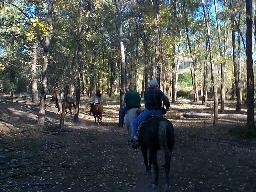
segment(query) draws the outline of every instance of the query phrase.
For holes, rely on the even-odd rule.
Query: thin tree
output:
[[[212,85],[214,96],[214,115],[213,124],[216,124],[218,121],[218,99],[217,88],[217,84],[216,80],[217,72],[215,68],[216,67],[213,62],[212,55],[212,49],[211,32],[211,28],[208,20],[209,16],[208,17],[208,12],[205,6],[204,0],[202,2],[204,14],[204,18],[207,31],[207,40],[208,46],[207,44],[209,56],[209,60],[211,67],[211,77]]]
[[[37,103],[39,99],[38,94],[37,77],[37,59],[38,49],[38,45],[37,41],[35,41],[32,50],[33,50],[32,53],[32,57],[31,74],[31,86],[32,98],[32,102]]]
[[[121,59],[121,71],[120,94],[120,106],[119,117],[122,117],[121,116],[121,112],[124,107],[124,96],[126,91],[125,89],[126,85],[126,81],[125,77],[126,75],[125,71],[126,67],[125,54],[125,49],[123,39],[122,23],[121,8],[122,4],[122,0],[114,0],[114,5],[115,3],[117,17],[116,20],[116,24],[118,36],[118,41],[120,46],[119,48]],[[120,127],[122,123],[120,118],[119,119],[119,125]]]
[[[221,30],[219,21],[217,16],[218,14],[218,0],[214,0],[215,13],[216,19],[216,23],[218,39],[219,49],[219,54],[222,61],[221,62],[221,109],[222,113],[224,111],[226,92],[226,88],[225,81],[226,83],[225,74],[225,60],[223,60],[224,53],[223,55],[224,50],[223,49],[222,51],[221,38],[220,30]],[[224,7],[225,5],[225,0],[224,1]],[[224,48],[225,50],[225,46],[224,44]],[[225,27],[225,22],[224,25]],[[225,44],[225,39],[224,42]]]
[[[153,8],[154,22],[155,40],[155,53],[153,65],[153,72],[154,78],[156,78],[160,86],[161,71],[162,65],[161,67],[160,60],[160,28],[159,24],[160,6],[160,1],[158,0],[152,0],[153,2]]]
[[[50,42],[51,38],[50,33],[48,34],[46,34],[43,41],[43,59],[41,77],[41,92],[39,109],[38,120],[38,124],[40,125],[44,125],[45,121],[45,102],[46,98],[47,82],[47,72],[49,56]],[[48,2],[47,0],[48,7],[45,20],[46,20],[47,26],[51,32],[52,22],[53,4],[54,3],[50,0]]]

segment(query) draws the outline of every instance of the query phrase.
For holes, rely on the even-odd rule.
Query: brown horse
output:
[[[66,85],[64,95],[64,100],[61,100],[60,91],[60,89],[57,83],[56,84],[53,91],[52,102],[55,102],[55,107],[58,108],[58,112],[60,112],[60,111],[63,107],[65,111],[65,113],[68,113],[68,109],[71,115],[72,113],[72,108],[73,106],[75,110],[76,108],[76,106],[74,100],[72,96],[69,92],[69,89]]]
[[[95,119],[95,123],[98,123],[98,126],[100,122],[102,122],[103,105],[100,103],[98,104],[93,104],[92,108],[91,110],[93,115]]]
[[[65,112],[68,113],[67,109],[68,111],[68,108],[71,115],[72,113],[72,108],[73,106],[76,111],[76,106],[74,102],[74,99],[71,97],[67,96],[67,97],[64,101],[63,103],[62,101],[62,106],[63,104],[65,108]]]

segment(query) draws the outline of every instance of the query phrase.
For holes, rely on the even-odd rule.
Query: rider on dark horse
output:
[[[152,80],[151,79],[149,88],[145,91],[144,97],[145,107],[144,111],[139,115],[133,123],[132,126],[133,147],[134,148],[138,148],[139,144],[138,139],[138,128],[141,122],[142,123],[147,117],[152,116],[161,116],[165,113],[163,110],[162,104],[165,106],[167,111],[169,110],[170,104],[168,97],[159,89],[159,86],[157,80]]]
[[[100,90],[97,90],[95,95],[92,99],[92,100],[90,104],[90,112],[89,112],[91,116],[92,110],[94,105],[99,104],[103,103],[102,102],[102,98],[101,95],[102,97]]]
[[[135,120],[137,116],[140,111],[141,103],[140,105],[141,99],[140,94],[135,90],[135,86],[132,84],[130,84],[129,87],[128,91],[125,94],[124,100],[125,106],[122,113],[123,119],[123,127],[125,127],[126,128],[128,132],[129,138],[128,142],[132,141],[131,140],[131,129],[133,121]]]

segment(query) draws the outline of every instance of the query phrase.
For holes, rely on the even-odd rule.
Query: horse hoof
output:
[[[153,192],[157,192],[158,190],[158,186],[156,184],[152,184],[152,186]]]
[[[164,192],[170,192],[170,186],[166,184],[164,188]]]
[[[153,176],[152,175],[151,170],[146,170],[146,175],[149,177]]]

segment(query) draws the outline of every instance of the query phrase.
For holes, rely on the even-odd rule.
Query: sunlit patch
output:
[[[8,108],[8,110],[12,112],[13,115],[29,118],[36,120],[37,120],[37,115],[34,114],[30,112],[21,111],[14,108]]]

